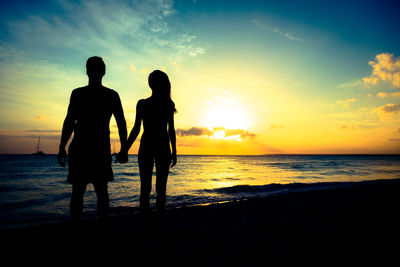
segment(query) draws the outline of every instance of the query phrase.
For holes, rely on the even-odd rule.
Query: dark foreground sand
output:
[[[385,266],[398,263],[399,245],[399,226],[400,180],[384,180],[380,181],[356,183],[340,188],[317,190],[272,196],[267,198],[241,201],[197,207],[184,208],[169,210],[162,220],[153,213],[146,221],[137,214],[129,214],[110,216],[109,237],[105,240],[96,236],[96,220],[83,220],[79,236],[71,233],[67,223],[41,225],[22,229],[1,231],[1,262],[14,265],[18,263],[38,264],[47,263],[54,265],[75,264],[113,264],[136,265],[140,264],[185,265],[217,265],[240,264],[244,266],[276,266],[294,264],[350,266],[370,265]]]

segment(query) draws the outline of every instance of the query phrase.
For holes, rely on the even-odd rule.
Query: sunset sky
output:
[[[86,85],[85,63],[87,58],[94,55],[103,57],[107,67],[104,84],[120,93],[129,132],[134,124],[136,101],[151,95],[147,82],[148,74],[155,69],[161,69],[169,75],[172,85],[172,96],[178,111],[175,117],[177,136],[178,154],[259,154],[282,153],[400,153],[400,3],[396,1],[208,1],[201,0],[173,1],[163,0],[143,1],[23,1],[1,1],[0,9],[0,153],[33,153],[39,136],[42,150],[47,153],[57,153],[61,130],[72,89]],[[119,148],[117,129],[113,118],[110,127],[117,152]],[[137,153],[138,145],[136,141],[129,153]]]

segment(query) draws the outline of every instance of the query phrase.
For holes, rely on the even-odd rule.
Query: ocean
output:
[[[178,164],[170,171],[167,190],[167,207],[179,207],[266,196],[273,194],[288,193],[295,191],[338,186],[342,186],[349,182],[353,182],[383,179],[400,179],[400,156],[396,155],[276,155],[254,156],[184,156],[178,156]],[[71,185],[66,182],[67,170],[57,164],[56,155],[0,155],[0,229],[20,227],[41,223],[47,223],[65,220],[69,215],[69,201],[71,193]],[[115,181],[109,183],[110,205],[110,214],[137,212],[139,204],[140,180],[136,155],[130,155],[128,164],[113,163]],[[84,217],[96,216],[96,196],[92,185],[88,185],[84,202]],[[155,202],[155,172],[153,174],[152,206]]]

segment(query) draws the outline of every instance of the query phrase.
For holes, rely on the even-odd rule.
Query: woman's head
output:
[[[149,85],[153,92],[153,95],[158,96],[170,96],[171,90],[171,85],[168,77],[167,74],[159,70],[155,70],[149,75],[148,80]]]
[[[148,83],[151,89],[152,89],[153,95],[156,99],[160,99],[161,101],[165,101],[166,104],[171,107],[173,111],[176,111],[174,102],[172,101],[171,96],[171,85],[168,77],[167,74],[159,70],[155,70],[149,75],[148,79]]]

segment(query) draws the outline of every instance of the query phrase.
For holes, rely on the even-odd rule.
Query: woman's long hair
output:
[[[168,77],[167,74],[159,70],[155,70],[149,75],[148,80],[149,85],[152,90],[154,99],[164,108],[165,107],[168,112],[176,112],[175,103],[172,101],[171,96],[171,85]]]

